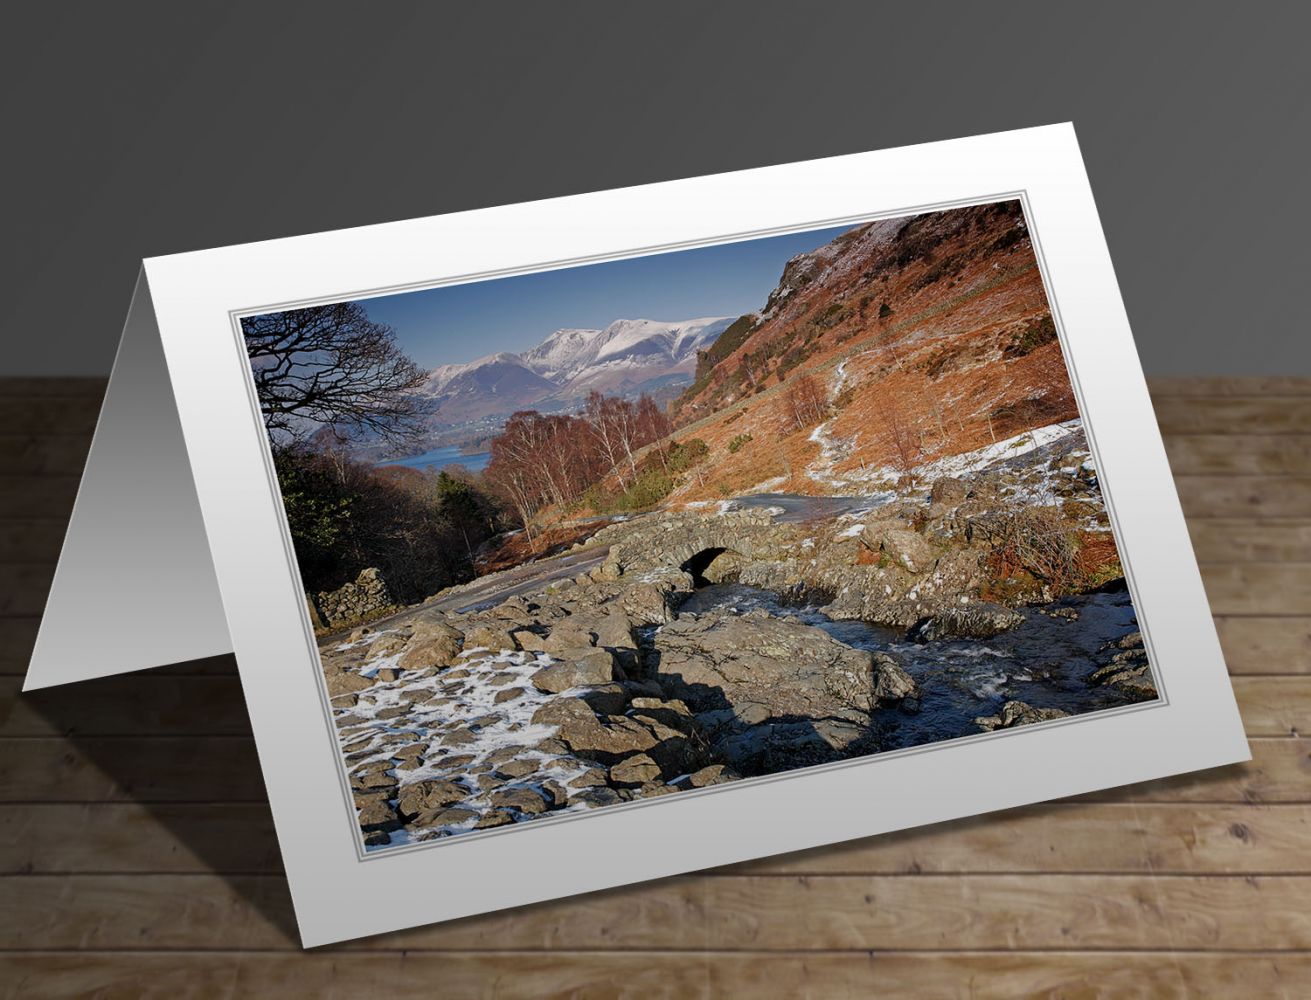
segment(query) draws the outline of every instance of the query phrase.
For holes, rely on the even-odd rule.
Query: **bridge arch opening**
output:
[[[691,575],[694,587],[698,588],[710,585],[715,581],[707,578],[705,574],[713,562],[728,550],[723,547],[709,547],[699,551],[686,560],[680,565],[680,569]]]

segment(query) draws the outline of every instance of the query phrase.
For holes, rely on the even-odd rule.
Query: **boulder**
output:
[[[847,714],[857,719],[870,707],[873,689],[872,654],[839,642],[824,631],[790,618],[778,618],[758,609],[742,616],[730,612],[681,616],[656,633],[651,664],[662,687],[697,713],[712,711],[749,702],[759,707],[763,717],[822,717]]]
[[[615,682],[588,688],[580,693],[580,697],[599,715],[614,715],[623,714],[629,702],[629,691],[621,684]]]
[[[959,505],[967,498],[969,491],[968,483],[956,478],[945,477],[934,481],[930,491],[930,503],[936,506],[953,507]]]
[[[921,692],[919,686],[910,674],[888,653],[878,652],[873,654],[874,662],[874,681],[873,698],[876,703],[882,705],[898,704],[908,699],[919,699]]]
[[[535,789],[525,786],[505,786],[491,791],[488,796],[488,801],[498,809],[513,809],[520,813],[532,815],[546,811],[548,807],[548,800]]]
[[[1004,704],[998,715],[986,717],[977,717],[974,723],[986,731],[1009,728],[1067,717],[1070,713],[1054,708],[1035,708],[1021,701],[1009,701]]]
[[[409,825],[424,828],[460,825],[465,824],[474,819],[479,815],[476,811],[462,807],[451,807],[451,808],[431,810],[420,814],[410,820]]]
[[[976,602],[969,605],[953,606],[922,619],[912,627],[910,637],[918,643],[943,639],[974,638],[988,638],[1014,627],[1024,621],[1024,616],[1020,612],[995,604],[984,602]]]
[[[329,696],[338,696],[363,690],[373,685],[373,681],[356,673],[342,670],[325,673],[325,682]]]
[[[732,769],[722,764],[715,764],[675,779],[671,784],[679,787],[694,788],[706,787],[729,782],[741,778]]]
[[[494,773],[506,779],[518,779],[534,773],[539,769],[540,761],[533,759],[521,758],[504,761],[498,764]]]
[[[485,624],[473,626],[464,633],[464,649],[486,649],[495,651],[517,650],[514,638],[507,629]]]
[[[578,757],[608,766],[636,753],[647,753],[668,774],[679,774],[702,764],[698,747],[682,732],[653,722],[617,715],[597,716],[582,698],[562,697],[551,700],[536,711],[532,718],[532,723],[557,726],[554,739]],[[548,752],[549,746],[539,743],[539,751]]]
[[[912,531],[894,528],[889,528],[883,532],[881,543],[882,550],[892,562],[915,574],[923,573],[932,568],[934,561],[932,549],[922,536]]]
[[[612,785],[620,787],[639,787],[650,782],[658,780],[661,776],[661,768],[648,754],[635,754],[611,766],[609,770],[609,780]]]
[[[358,819],[361,830],[366,833],[378,831],[390,831],[400,829],[403,825],[395,811],[383,800],[376,800],[367,804],[359,810]]]
[[[1118,640],[1105,644],[1100,652],[1104,660],[1103,664],[1090,674],[1087,679],[1089,683],[1113,688],[1135,701],[1153,700],[1159,696],[1151,671],[1148,656],[1141,633],[1135,631]]]
[[[530,679],[533,685],[539,690],[550,693],[559,693],[575,687],[608,684],[617,679],[616,669],[613,655],[607,649],[576,649],[565,654],[568,658],[562,662],[554,663],[535,672]]]
[[[443,623],[422,623],[417,625],[398,662],[402,669],[418,669],[450,666],[458,661],[463,643],[463,635],[459,630]]]
[[[400,813],[407,816],[414,816],[459,802],[466,798],[469,793],[463,786],[454,781],[442,779],[420,781],[401,787],[397,799],[397,808]]]

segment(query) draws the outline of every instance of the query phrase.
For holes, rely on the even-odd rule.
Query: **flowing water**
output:
[[[1038,608],[1021,609],[1026,620],[1013,629],[988,639],[945,640],[917,643],[905,640],[901,632],[858,621],[833,621],[817,606],[785,604],[771,592],[734,582],[700,587],[678,610],[697,613],[723,609],[743,614],[759,607],[774,615],[791,617],[823,630],[849,646],[891,653],[921,686],[922,696],[918,712],[899,708],[879,709],[872,714],[872,724],[882,749],[898,749],[982,732],[973,719],[997,714],[1006,701],[1023,701],[1036,708],[1058,708],[1075,715],[1130,703],[1130,699],[1112,689],[1088,685],[1085,679],[1099,664],[1094,658],[1104,644],[1119,639],[1138,628],[1128,592],[1095,593],[1061,600],[1043,609],[1070,608],[1078,613],[1077,621],[1043,615]]]

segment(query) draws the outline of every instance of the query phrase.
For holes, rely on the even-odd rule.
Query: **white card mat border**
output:
[[[310,946],[716,866],[1249,759],[1249,752],[1072,126],[1063,124],[145,260],[24,690],[235,650],[303,943]],[[363,856],[353,812],[343,797],[340,753],[325,715],[317,651],[307,638],[304,596],[285,542],[285,525],[233,317],[292,304],[338,300],[699,245],[999,197],[1021,192],[1158,680],[1169,699],[1025,729],[958,740],[486,833]]]

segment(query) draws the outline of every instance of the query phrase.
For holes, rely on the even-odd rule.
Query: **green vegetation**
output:
[[[893,311],[887,302],[885,301],[879,306],[878,319],[885,319],[893,315]]]
[[[691,399],[708,385],[715,366],[735,352],[746,340],[756,328],[757,317],[752,313],[738,318],[723,332],[709,348],[698,352],[696,370],[693,383],[679,399]]]
[[[320,454],[298,446],[275,449],[274,460],[292,540],[305,588],[309,592],[332,590],[354,579],[364,568],[377,567],[398,599],[415,600],[471,576],[473,549],[500,529],[500,507],[474,482],[397,466],[372,467],[337,455]]]
[[[740,434],[734,437],[728,444],[728,451],[733,454],[737,453],[744,445],[752,440],[752,434]]]
[[[665,462],[670,472],[683,472],[700,462],[709,454],[709,448],[705,441],[699,438],[693,438],[683,443],[674,442],[666,453]]]
[[[1016,358],[1025,356],[1042,346],[1057,340],[1059,336],[1050,313],[1043,316],[1031,322],[1022,330],[1012,335],[1011,341],[1003,351],[1003,356],[1007,358]]]
[[[676,485],[675,481],[657,462],[644,467],[626,489],[616,494],[606,491],[602,484],[595,484],[584,494],[583,501],[599,514],[609,514],[644,510],[657,504],[666,498]]]

